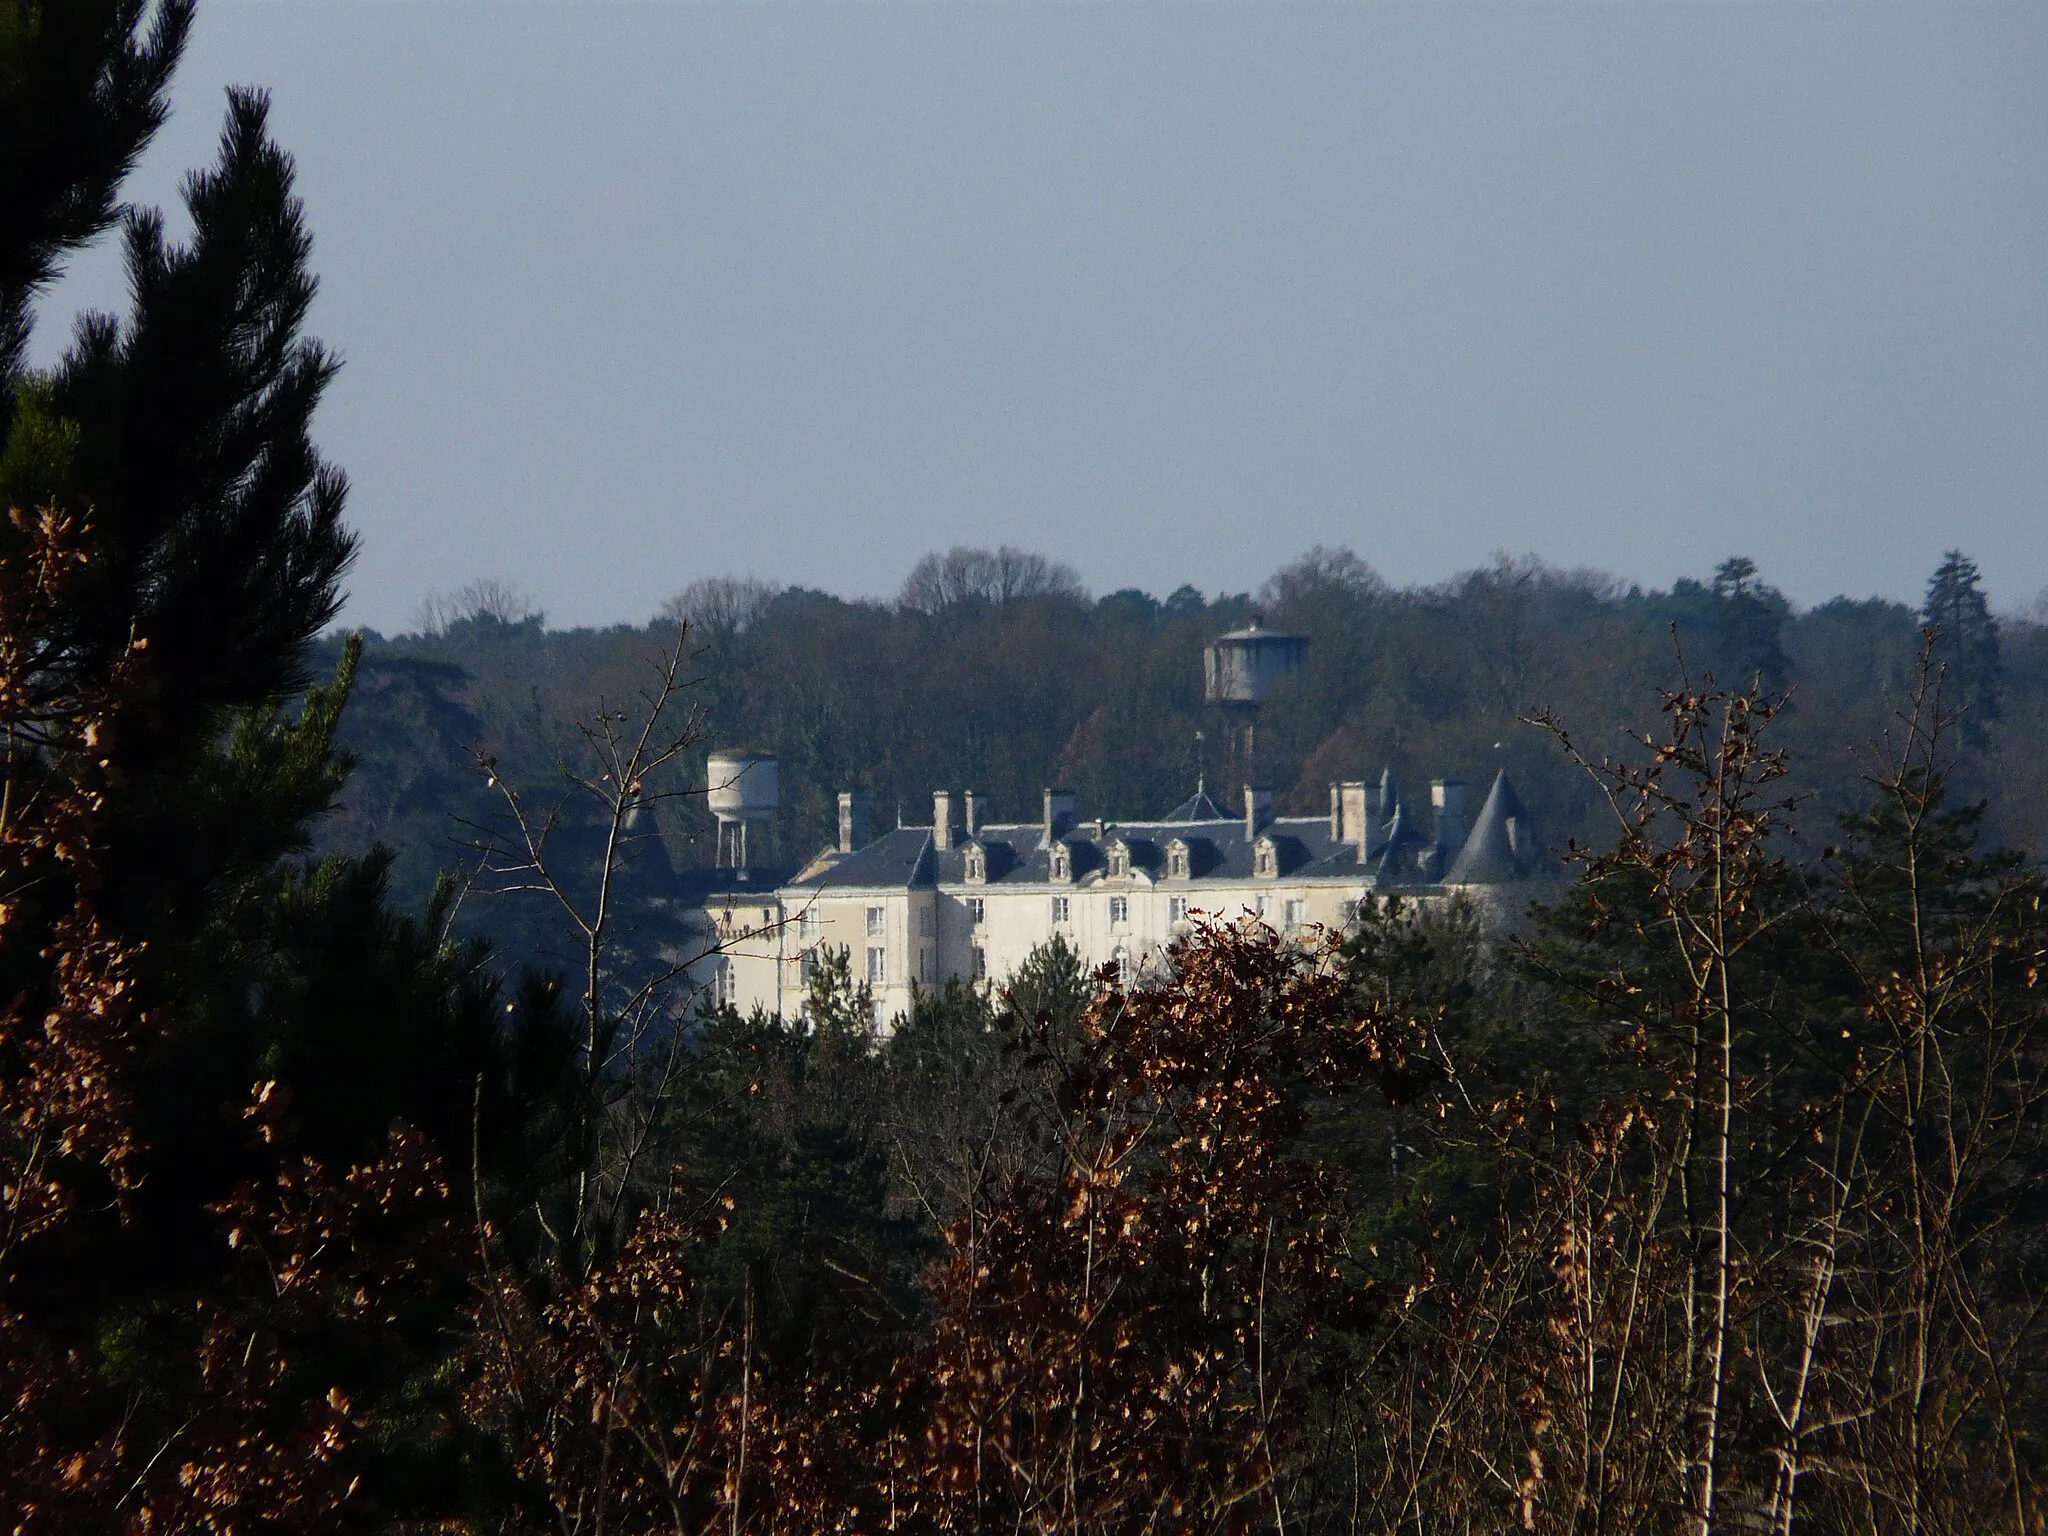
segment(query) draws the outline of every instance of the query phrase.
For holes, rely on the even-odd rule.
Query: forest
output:
[[[667,771],[674,788],[703,788],[704,747],[740,744],[776,752],[783,782],[775,855],[799,864],[834,838],[838,790],[867,790],[877,821],[926,822],[933,789],[974,790],[987,818],[1033,819],[1046,786],[1074,787],[1085,813],[1130,818],[1164,813],[1202,778],[1234,808],[1246,775],[1221,718],[1203,703],[1202,647],[1252,619],[1309,636],[1308,662],[1264,706],[1252,776],[1276,791],[1283,814],[1319,813],[1331,782],[1394,773],[1411,791],[1442,775],[1483,786],[1505,767],[1553,846],[1611,839],[1615,827],[1590,783],[1531,720],[1553,712],[1595,753],[1617,753],[1658,722],[1662,687],[1716,679],[1787,700],[1777,729],[1821,838],[1866,795],[1865,757],[1912,695],[1923,632],[1931,626],[1958,727],[1952,773],[1958,796],[1982,804],[1993,842],[2038,850],[2048,836],[2048,627],[1990,615],[1976,566],[1958,552],[1930,571],[1923,605],[1842,599],[1797,611],[1740,556],[1667,592],[1509,557],[1433,588],[1392,589],[1351,549],[1320,547],[1279,566],[1250,592],[1209,597],[1185,585],[1163,600],[1133,589],[1091,598],[1072,571],[1044,555],[959,548],[924,559],[893,602],[860,601],[738,577],[698,579],[646,625],[557,632],[507,583],[485,579],[425,604],[412,634],[366,637],[340,739],[356,770],[318,835],[323,849],[393,849],[397,890],[423,900],[443,869],[463,869],[498,809],[479,750],[523,784],[546,784],[583,751],[580,728],[605,702],[635,699],[681,623],[687,625],[691,709],[703,746]],[[715,835],[699,796],[661,802],[640,870],[650,878],[712,862]],[[316,665],[332,670],[344,642],[335,634],[315,648]]]
[[[0,720],[0,1495],[16,1533],[522,1532],[1963,1532],[2040,1530],[2048,1172],[2048,882],[2040,863],[2041,632],[1990,615],[1967,557],[1943,560],[1920,608],[1845,601],[1796,612],[1740,557],[1663,593],[1510,560],[1432,590],[1391,590],[1353,552],[1312,550],[1241,595],[1087,593],[1056,560],[1006,550],[935,553],[887,604],[721,579],[689,588],[650,626],[556,633],[502,586],[474,585],[395,639],[333,633],[353,550],[345,479],[312,430],[335,357],[307,333],[314,240],[260,92],[231,94],[215,161],[185,182],[186,235],[120,193],[156,128],[194,16],[190,0],[0,0]],[[931,988],[886,1032],[845,964],[820,966],[800,1018],[745,1017],[691,995],[657,942],[662,880],[703,855],[701,751],[715,740],[773,746],[790,766],[782,842],[801,856],[842,783],[913,806],[934,786],[973,787],[1013,814],[1055,777],[1104,805],[1150,810],[1226,761],[1201,740],[1200,643],[1254,612],[1313,638],[1262,729],[1261,767],[1305,809],[1328,778],[1512,769],[1560,855],[1558,884],[1512,942],[1492,938],[1466,906],[1367,902],[1348,931],[1285,940],[1259,923],[1200,925],[1128,990],[1052,944],[999,985]],[[54,367],[27,361],[41,302],[68,255],[113,229],[124,243],[130,306],[81,321]]]

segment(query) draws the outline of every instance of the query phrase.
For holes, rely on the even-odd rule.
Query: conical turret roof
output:
[[[1499,772],[1462,849],[1445,880],[1448,885],[1469,885],[1508,883],[1528,877],[1536,862],[1527,816],[1504,770]]]

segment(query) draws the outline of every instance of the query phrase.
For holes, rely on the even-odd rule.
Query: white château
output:
[[[865,796],[840,793],[837,842],[799,868],[749,868],[743,862],[696,872],[685,898],[700,913],[704,953],[693,978],[737,1009],[794,1017],[808,995],[812,968],[828,953],[845,952],[855,979],[871,986],[880,1025],[909,1011],[915,987],[937,987],[954,978],[997,985],[1036,948],[1058,936],[1091,968],[1111,964],[1130,980],[1159,965],[1169,943],[1200,915],[1261,921],[1286,934],[1347,927],[1364,897],[1394,893],[1428,904],[1465,892],[1485,910],[1502,915],[1551,869],[1505,771],[1496,776],[1476,815],[1469,815],[1462,781],[1431,780],[1425,814],[1404,798],[1390,769],[1378,781],[1331,784],[1328,816],[1275,816],[1269,791],[1246,787],[1238,814],[1219,805],[1204,788],[1157,821],[1082,820],[1071,791],[1047,788],[1035,822],[984,822],[974,793],[935,792],[930,824],[868,834]],[[773,774],[773,759],[755,753],[722,755],[727,772]],[[727,793],[724,804],[759,806],[763,796]]]

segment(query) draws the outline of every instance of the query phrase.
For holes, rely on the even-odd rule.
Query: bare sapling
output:
[[[546,794],[519,787],[502,774],[496,755],[476,747],[475,762],[504,814],[490,823],[466,821],[480,889],[497,896],[538,895],[552,905],[571,936],[581,986],[576,1002],[577,1061],[587,1122],[577,1127],[576,1169],[562,1229],[550,1233],[554,1246],[572,1267],[585,1265],[623,1237],[641,1179],[649,1173],[661,1117],[687,1059],[684,1023],[694,991],[689,978],[726,942],[719,934],[660,948],[651,958],[626,953],[631,924],[621,901],[626,864],[634,844],[656,836],[656,810],[666,802],[703,795],[678,770],[682,759],[706,738],[702,715],[690,703],[692,649],[687,625],[678,625],[671,640],[648,661],[648,679],[626,703],[603,699],[577,727],[581,759],[559,763],[557,784]],[[577,847],[562,846],[573,831]]]
[[[1726,1471],[1726,1406],[1739,1255],[1732,1214],[1738,1152],[1736,1118],[1746,1088],[1736,1065],[1740,1038],[1753,1024],[1754,1003],[1741,995],[1737,962],[1788,918],[1788,908],[1769,899],[1768,888],[1784,879],[1784,864],[1771,845],[1793,800],[1771,790],[1788,772],[1784,753],[1765,744],[1765,732],[1782,705],[1753,686],[1741,690],[1717,689],[1710,678],[1664,693],[1664,738],[1642,737],[1646,760],[1590,760],[1582,754],[1561,722],[1544,715],[1537,719],[1596,781],[1615,819],[1613,851],[1584,859],[1588,883],[1631,881],[1641,890],[1654,941],[1676,965],[1682,988],[1670,1023],[1679,1052],[1672,1060],[1672,1090],[1693,1142],[1678,1169],[1680,1198],[1695,1240],[1686,1278],[1689,1410],[1695,1426],[1690,1471],[1692,1520],[1702,1534],[1716,1529]]]

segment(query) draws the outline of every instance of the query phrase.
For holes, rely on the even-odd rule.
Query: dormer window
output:
[[[1253,870],[1255,876],[1261,878],[1275,878],[1278,874],[1278,855],[1276,846],[1270,837],[1260,837],[1254,845]]]
[[[1113,842],[1106,851],[1106,872],[1108,878],[1126,878],[1130,872],[1130,856],[1128,846],[1120,842]]]
[[[966,845],[964,856],[964,877],[967,883],[981,884],[986,882],[987,873],[986,850],[978,843],[971,842]]]
[[[1050,853],[1050,879],[1056,883],[1070,883],[1072,879],[1072,859],[1071,850],[1066,843],[1056,843]]]
[[[1190,878],[1190,861],[1188,845],[1179,839],[1175,839],[1168,844],[1166,853],[1168,879],[1181,880]]]

